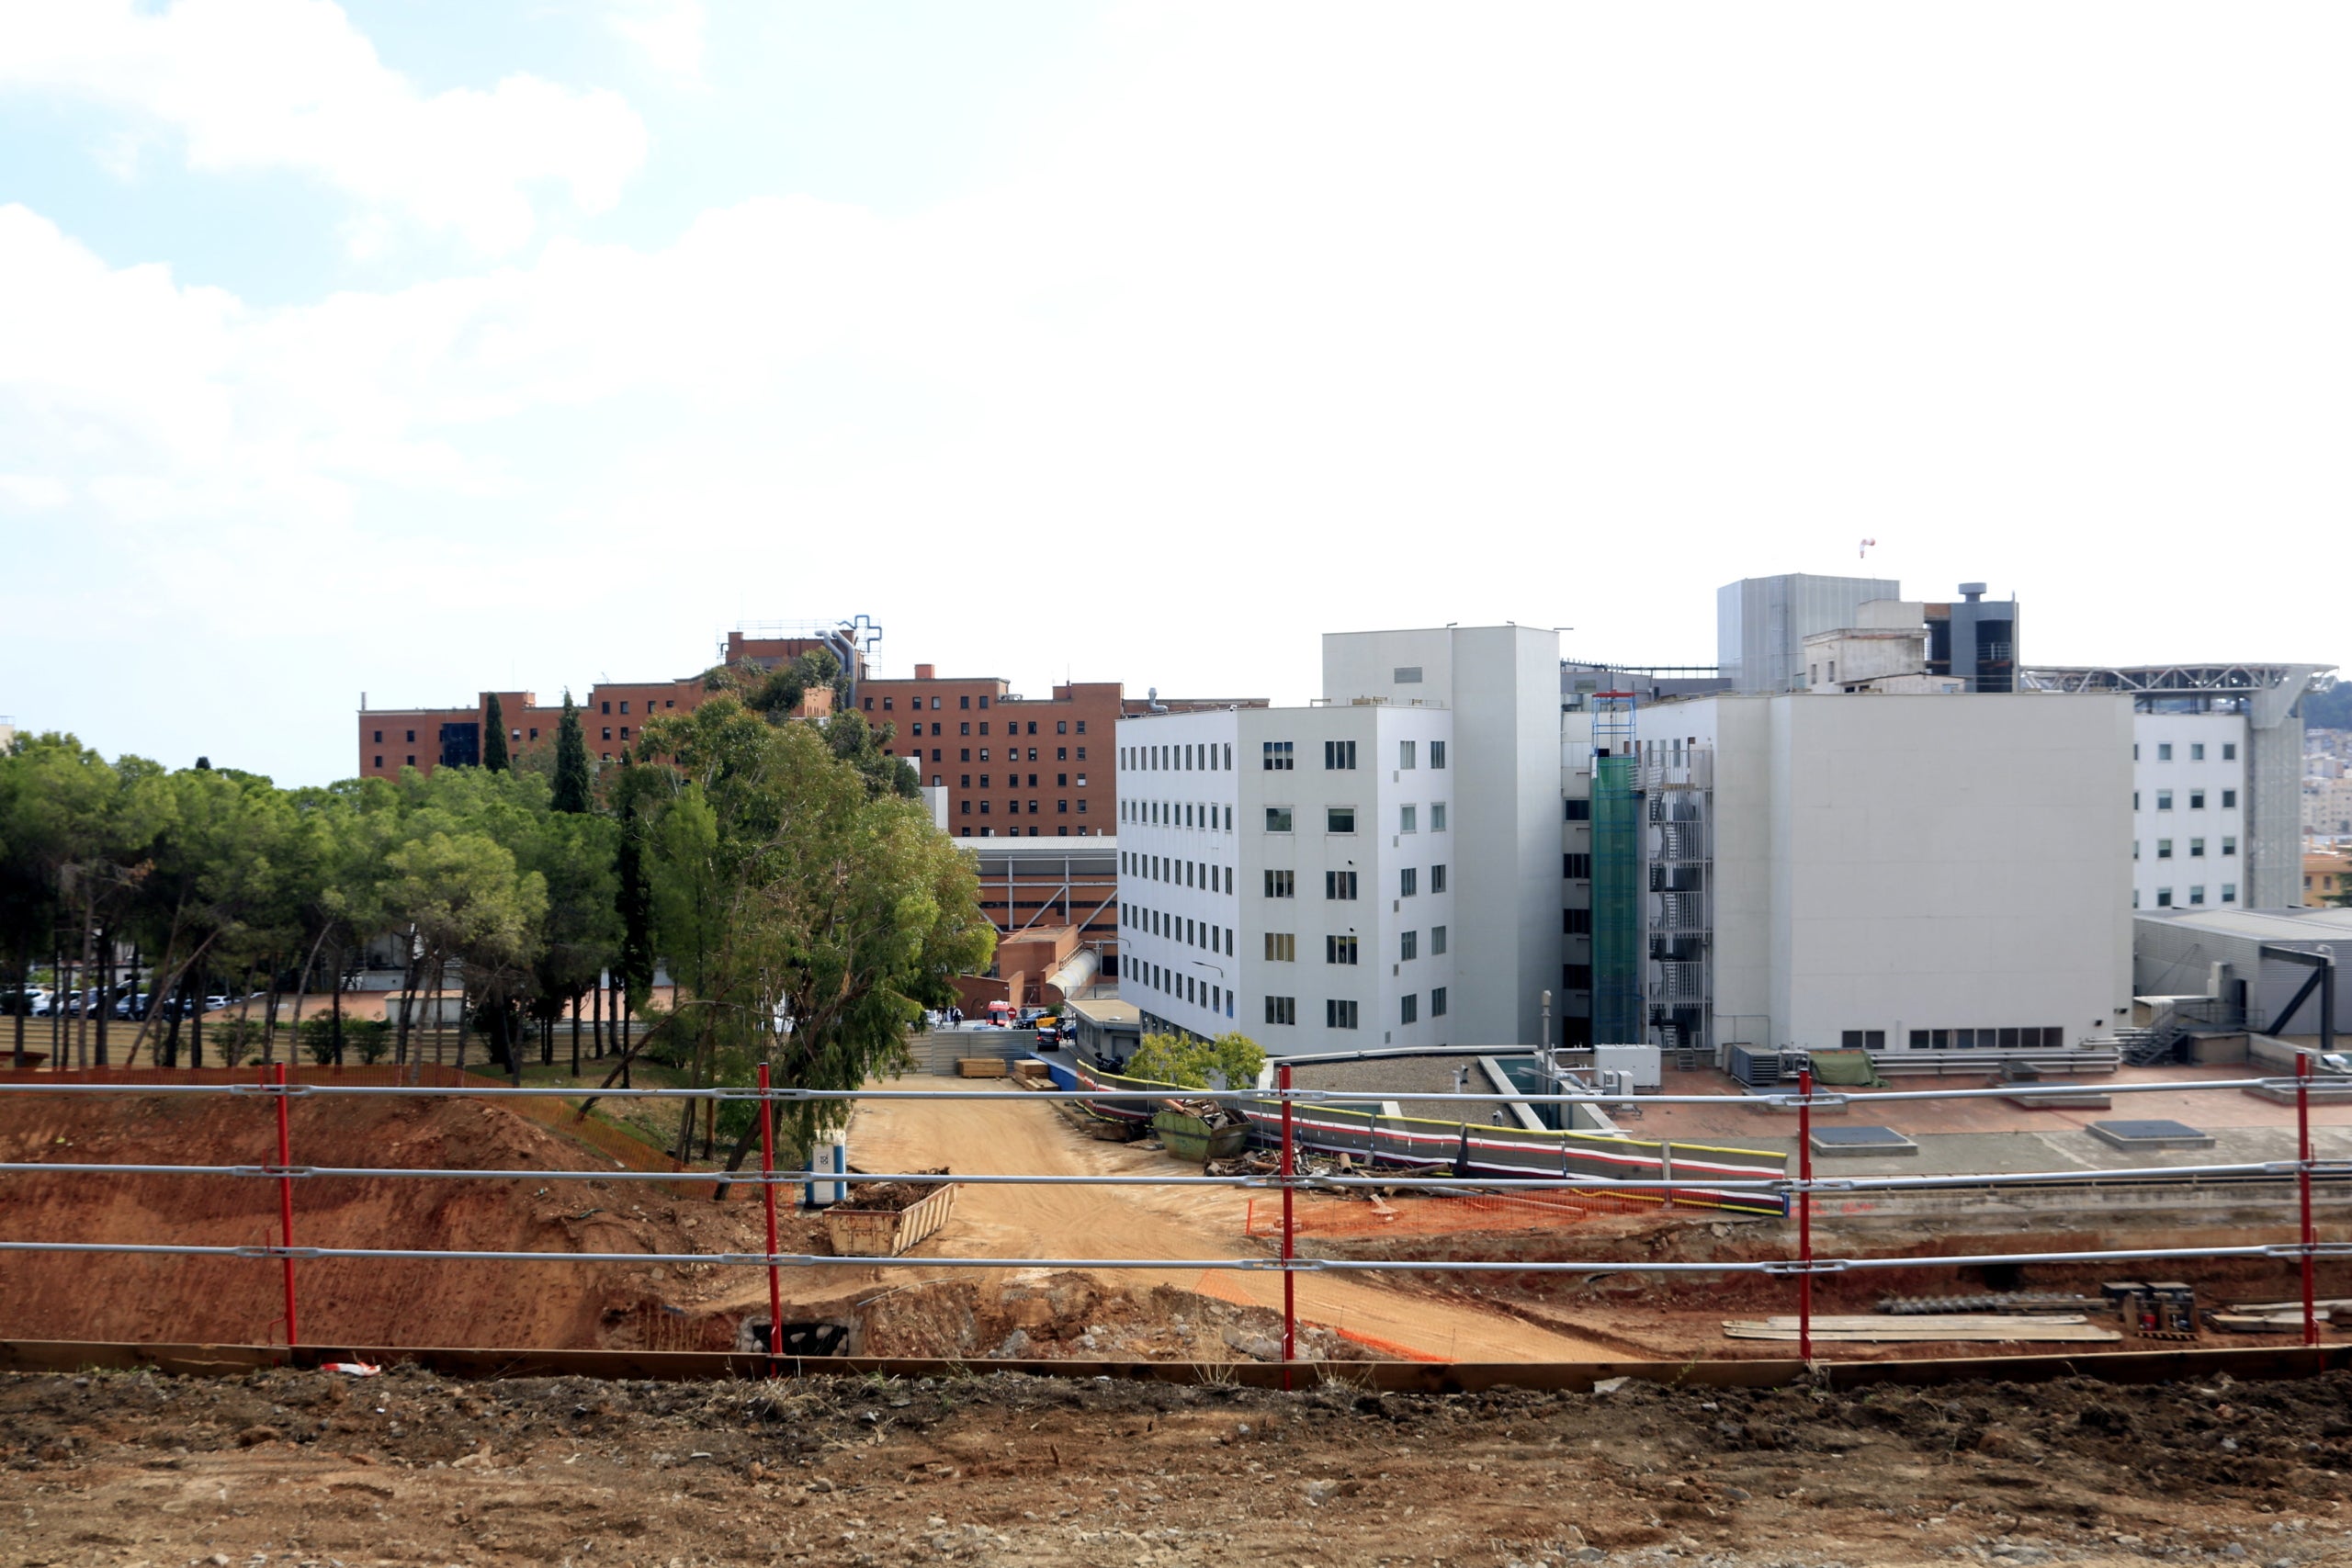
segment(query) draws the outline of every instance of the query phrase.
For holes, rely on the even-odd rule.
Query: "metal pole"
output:
[[[275,1066],[276,1113],[279,1177],[281,1245],[288,1253],[282,1260],[286,1336],[289,1350],[298,1344],[295,1261],[291,1252],[294,1246],[291,1167],[286,1066],[281,1063]]]
[[[2300,1052],[2297,1056],[2298,1185],[2301,1245],[2301,1271],[2303,1344],[2315,1347],[2319,1342],[2315,1301],[2315,1236],[2312,1193],[2312,1143],[2309,1114],[2309,1100],[2312,1057],[2309,1052]]]
[[[1287,1092],[1293,1088],[1291,1065],[1284,1063],[1278,1066],[1279,1088],[1285,1092],[1282,1106],[1281,1172],[1283,1204],[1282,1258],[1284,1265],[1283,1282],[1283,1385],[1286,1392],[1293,1386],[1291,1364],[1295,1359],[1295,1274],[1290,1266],[1295,1258],[1294,1170],[1294,1134],[1293,1107]]]
[[[770,1087],[770,1066],[763,1062],[759,1066],[758,1085],[761,1091],[760,1118],[763,1181],[762,1190],[764,1210],[766,1249],[770,1259],[767,1271],[771,1312],[768,1345],[771,1375],[775,1374],[781,1334],[780,1276],[775,1258],[778,1249],[775,1191],[774,1179],[773,1101],[767,1097]]]
[[[1810,1143],[1810,1128],[1813,1079],[1809,1065],[1799,1072],[1799,1172],[1802,1188],[1799,1194],[1799,1258],[1804,1268],[1799,1276],[1799,1342],[1801,1361],[1809,1365],[1813,1359],[1811,1337],[1813,1283],[1812,1279],[1811,1196],[1812,1163]]]

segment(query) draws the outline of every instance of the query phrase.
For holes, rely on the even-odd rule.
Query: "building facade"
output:
[[[2023,701],[1996,694],[1870,694],[1697,697],[1634,715],[1632,781],[1639,885],[1638,930],[1615,945],[1638,955],[1644,1042],[1719,1054],[1724,1046],[1885,1049],[1993,1046],[2055,1047],[2111,1028],[2130,1000],[2130,703],[2123,697]],[[1564,987],[1572,1039],[1591,1037],[1595,950],[1625,934],[1600,931],[1592,890],[1611,851],[1593,838],[1604,782],[1586,716],[1569,713],[1564,737]]]

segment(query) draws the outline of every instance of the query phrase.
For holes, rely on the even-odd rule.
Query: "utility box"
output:
[[[1662,1047],[1645,1044],[1597,1044],[1592,1047],[1594,1070],[1598,1073],[1623,1072],[1635,1091],[1656,1092],[1662,1089]]]

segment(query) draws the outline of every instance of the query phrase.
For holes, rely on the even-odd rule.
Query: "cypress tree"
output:
[[[572,699],[567,689],[556,745],[552,808],[557,811],[582,814],[590,811],[592,801],[592,779],[583,728]]]
[[[652,893],[639,842],[640,828],[634,799],[624,800],[616,868],[618,874],[618,903],[624,929],[619,967],[625,989],[631,1002],[640,1007],[650,996],[655,969],[650,931]]]
[[[485,733],[481,754],[481,765],[490,771],[498,772],[508,771],[510,767],[507,736],[502,704],[497,693],[489,694],[484,721]]]

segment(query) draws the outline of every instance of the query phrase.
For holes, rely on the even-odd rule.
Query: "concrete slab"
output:
[[[2090,1122],[2086,1130],[2095,1137],[2116,1148],[2133,1150],[2199,1149],[2215,1147],[2215,1137],[2186,1123],[2167,1119],[2110,1119]]]
[[[1822,1157],[1917,1157],[1920,1145],[1884,1125],[1849,1125],[1813,1128],[1808,1140],[1815,1154]]]

